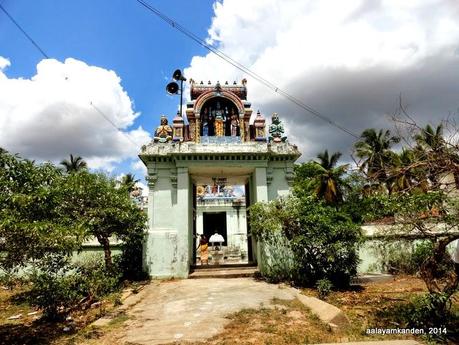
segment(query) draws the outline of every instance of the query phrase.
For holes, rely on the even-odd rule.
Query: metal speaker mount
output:
[[[173,76],[172,76],[174,80],[179,81],[186,81],[186,79],[183,75],[180,69],[178,69],[174,71]]]
[[[172,95],[173,94],[178,94],[179,86],[176,82],[169,82],[171,83],[167,84],[166,89],[167,92]]]

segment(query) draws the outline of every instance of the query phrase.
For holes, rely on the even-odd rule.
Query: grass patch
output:
[[[124,323],[125,321],[129,320],[129,316],[124,313],[122,313],[118,315],[113,319],[109,322],[109,326],[112,327],[118,327]]]

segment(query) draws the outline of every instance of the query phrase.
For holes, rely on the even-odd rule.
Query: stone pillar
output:
[[[154,170],[153,165],[148,167],[148,174],[147,179],[150,188],[149,195],[149,202],[148,211],[149,215],[148,230],[145,243],[144,258],[144,267],[152,278],[162,278],[179,277],[180,273],[177,269],[176,260],[177,262],[177,232],[171,212],[173,208],[173,195],[175,190],[172,185],[170,169],[171,169],[170,163],[154,163]]]
[[[267,175],[265,167],[256,167],[253,174],[253,178],[255,194],[255,202],[266,202],[269,200],[268,198]],[[263,264],[261,256],[261,249],[259,241],[253,241],[253,251],[254,255],[259,267],[262,268]]]
[[[259,167],[255,168],[254,176],[255,192],[256,193],[255,198],[256,202],[266,202],[269,200],[268,197],[267,176],[265,167]]]
[[[242,142],[246,141],[245,132],[244,117],[240,115],[239,116],[239,126],[241,141]]]
[[[190,229],[190,218],[192,215],[190,211],[191,207],[189,203],[190,199],[190,180],[187,167],[177,167],[177,203],[174,207],[176,212],[172,213],[169,213],[169,216],[175,218],[175,222],[177,231],[177,258],[176,266],[177,276],[186,278],[188,276],[190,264],[190,238],[192,235],[192,229]]]
[[[196,118],[195,127],[194,140],[196,143],[200,143],[201,139],[200,138],[200,119],[198,118]]]

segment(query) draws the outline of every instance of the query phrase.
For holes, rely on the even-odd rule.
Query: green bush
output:
[[[120,282],[120,275],[106,269],[104,262],[100,256],[93,256],[72,265],[65,260],[61,261],[57,260],[53,263],[48,263],[44,266],[46,269],[37,270],[31,275],[30,280],[33,284],[31,291],[29,293],[29,300],[31,304],[43,309],[45,318],[55,320],[62,319],[66,314],[74,308],[79,307],[78,302],[83,301],[93,302],[100,299],[105,295],[116,290],[119,286]]]
[[[114,262],[115,262],[115,266],[121,273],[123,279],[132,281],[149,280],[149,275],[143,268],[143,242],[145,238],[144,228],[138,227],[129,232],[126,236],[121,237],[123,241],[121,246],[122,254],[115,257]]]
[[[284,238],[288,246],[292,264],[291,271],[279,274],[279,270],[271,270],[278,276],[267,276],[268,280],[275,280],[284,279],[291,276],[295,284],[302,286],[314,286],[318,280],[326,278],[335,286],[340,287],[348,286],[352,277],[356,275],[358,260],[357,249],[361,239],[360,228],[345,214],[335,207],[327,205],[313,197],[306,196],[302,197],[291,197],[284,200],[274,200],[267,204],[257,203],[249,208],[249,219],[252,233],[261,243],[261,247],[272,238],[274,234]],[[271,261],[280,262],[276,256],[284,256],[284,253],[271,253]],[[262,258],[261,267],[266,263],[266,259]]]
[[[372,250],[378,260],[374,268],[375,269],[392,274],[414,274],[418,272],[420,266],[413,260],[413,256],[415,245],[410,241],[400,241],[382,240],[372,244]],[[424,259],[424,257],[419,250],[416,260],[419,261]]]
[[[411,240],[389,241],[381,240],[372,245],[372,249],[379,262],[375,266],[374,268],[392,274],[418,274],[422,265],[432,254],[433,248],[433,244],[430,240],[425,240],[418,242],[414,242]],[[438,273],[440,276],[452,268],[449,257],[446,255],[440,265]]]
[[[260,251],[261,259],[260,272],[267,281],[273,283],[277,283],[283,281],[287,281],[289,282],[294,280],[295,264],[291,247],[289,242],[285,236],[280,232],[272,232],[264,234],[263,241],[260,246]]]
[[[424,329],[426,337],[441,343],[443,343],[455,337],[456,341],[458,340],[456,331],[459,325],[459,315],[452,312],[451,305],[451,301],[448,295],[443,293],[428,293],[423,295],[417,296],[408,303],[400,304],[390,309],[382,311],[378,313],[387,321],[394,322],[405,328],[411,328]],[[429,329],[434,329],[437,331],[428,334]]]
[[[97,300],[105,295],[114,291],[120,286],[121,273],[114,269],[113,272],[109,272],[106,268],[102,257],[98,255],[94,255],[88,257],[83,260],[78,262],[73,265],[75,269],[75,274],[80,277],[80,289],[84,295],[89,297],[90,299]]]
[[[328,279],[322,279],[317,281],[316,286],[318,293],[320,299],[325,299],[330,293],[332,291],[333,285]]]
[[[61,270],[57,272],[36,272],[31,278],[33,286],[29,294],[29,300],[31,304],[43,309],[45,318],[53,320],[62,319],[69,310],[72,307],[78,303],[84,296],[80,287],[81,277],[76,274],[66,274],[64,270]]]

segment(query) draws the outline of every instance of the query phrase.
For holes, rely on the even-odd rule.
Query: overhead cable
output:
[[[179,31],[189,38],[205,48],[228,63],[245,73],[262,84],[276,93],[277,93],[311,114],[346,133],[358,139],[358,136],[348,129],[334,121],[300,100],[261,76],[242,64],[238,62],[217,48],[208,43],[183,26],[154,7],[145,0],[135,0],[145,8],[170,25],[175,29]]]

